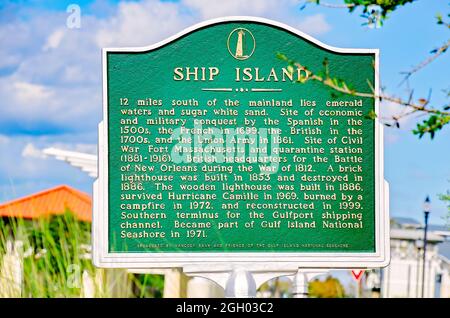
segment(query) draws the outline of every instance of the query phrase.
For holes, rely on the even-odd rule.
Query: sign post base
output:
[[[328,272],[328,270],[310,269],[298,269],[297,273],[291,278],[293,283],[293,298],[308,298],[308,282],[317,276],[322,275]]]
[[[253,277],[252,273],[243,268],[235,268],[230,274],[226,284],[225,291],[225,297],[230,298],[252,298],[256,297],[256,283]]]
[[[256,292],[259,287],[266,282],[276,277],[285,276],[293,281],[293,296],[296,298],[302,298],[306,297],[308,288],[308,281],[316,276],[324,274],[329,270],[309,269],[301,269],[295,268],[283,270],[271,270],[260,268],[252,268],[249,266],[216,265],[204,266],[192,265],[183,267],[183,272],[189,276],[203,277],[216,283],[225,290],[225,297],[230,298],[252,298],[256,297]]]

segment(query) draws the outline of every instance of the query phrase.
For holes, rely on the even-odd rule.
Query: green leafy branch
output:
[[[415,73],[422,69],[426,66],[432,62],[441,55],[446,52],[450,45],[450,38],[445,44],[438,48],[431,51],[431,53],[435,53],[433,55],[420,63],[409,71],[405,72],[401,72],[401,74],[405,74],[405,77],[400,84],[400,85],[404,83],[406,81]]]
[[[344,0],[344,2],[349,8],[349,12],[353,12],[356,8],[361,7],[363,8],[363,13],[370,13],[371,9],[375,6],[380,8],[381,16],[384,20],[387,16],[387,15],[395,10],[400,6],[403,6],[407,4],[416,1],[414,0]]]
[[[446,220],[446,224],[449,229],[450,229],[450,191],[448,191],[444,194],[440,194],[439,197],[439,199],[447,203],[448,212],[446,216],[443,218]]]
[[[417,124],[417,128],[413,131],[413,133],[419,135],[420,138],[424,136],[427,133],[429,133],[432,139],[433,139],[436,132],[440,130],[447,124],[450,122],[450,115],[440,114],[435,114],[437,115],[432,115],[427,119],[422,122]]]
[[[438,13],[436,16],[437,22],[438,25],[442,25],[448,28],[450,28],[450,23],[446,21],[445,22],[443,17],[442,14]],[[447,14],[447,18],[450,18],[450,14]]]
[[[368,22],[362,25],[374,26],[383,26],[383,21],[387,19],[389,13],[395,11],[398,7],[403,6],[417,0],[343,0],[343,4],[337,4],[324,1],[320,0],[306,0],[304,5],[301,8],[301,10],[305,8],[307,4],[311,3],[325,7],[331,8],[342,9],[348,9],[350,13],[354,11],[359,8],[362,8],[362,12],[361,17],[365,18]]]
[[[337,92],[362,97],[370,97],[375,99],[388,101],[405,107],[407,111],[401,114],[395,115],[390,118],[390,122],[385,122],[385,126],[391,126],[400,127],[399,119],[418,113],[424,115],[428,115],[428,118],[419,123],[413,133],[418,135],[420,138],[427,134],[433,139],[436,132],[440,130],[450,122],[449,104],[442,106],[442,110],[434,107],[429,107],[431,96],[431,89],[428,98],[420,98],[415,100],[413,97],[414,90],[410,90],[409,98],[407,100],[391,96],[384,94],[376,95],[372,85],[368,83],[372,92],[371,94],[358,92],[354,90],[351,86],[341,79],[330,76],[328,70],[327,61],[324,61],[324,70],[315,75],[308,70],[309,80],[315,80],[329,87]],[[330,3],[319,0],[306,0],[301,9],[305,8],[306,4],[311,3],[331,8],[344,8],[352,12],[358,8],[362,8],[362,16],[369,21],[363,25],[376,26],[381,26],[390,13],[401,7],[416,0],[344,0],[339,4]],[[411,76],[421,70],[449,50],[450,40],[447,40],[444,44],[430,52],[432,55],[417,65],[407,72],[402,72],[405,76],[399,85],[409,81]],[[450,29],[450,23],[443,18],[442,14],[436,14],[436,23]],[[305,67],[280,54],[278,57],[292,66]],[[366,117],[374,119],[377,115],[372,111]],[[447,14],[447,18],[450,18],[450,14]],[[450,98],[449,93],[446,98]]]
[[[405,100],[400,98],[384,94],[377,94],[372,83],[368,80],[367,83],[371,92],[362,92],[358,91],[350,84],[341,78],[332,76],[329,69],[329,63],[328,59],[324,59],[322,63],[323,67],[321,71],[315,73],[305,66],[281,53],[277,53],[276,57],[288,64],[288,70],[292,73],[295,67],[304,70],[305,75],[298,80],[299,83],[314,82],[318,82],[332,90],[332,96],[336,98],[336,93],[366,98],[372,98],[381,101],[388,101],[403,106],[407,107],[410,111],[402,115],[396,116],[392,116],[396,127],[400,128],[399,119],[416,113],[429,114],[430,118],[417,126],[413,132],[421,137],[428,132],[433,139],[435,132],[443,128],[442,127],[450,122],[450,106],[445,106],[443,110],[431,107],[429,107],[430,95],[427,99],[421,98],[414,101],[411,93],[409,99]],[[367,114],[367,117],[374,119],[376,113]],[[393,126],[389,123],[384,123],[388,126]]]

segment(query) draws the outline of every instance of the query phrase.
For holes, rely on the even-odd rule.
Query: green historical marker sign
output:
[[[99,131],[99,178],[95,185],[94,258],[98,266],[131,267],[181,266],[188,264],[232,262],[298,263],[302,267],[349,267],[384,266],[388,259],[388,207],[383,172],[381,127],[374,115],[378,114],[378,105],[373,98],[340,93],[319,80],[339,78],[334,84],[368,94],[378,92],[378,50],[334,49],[292,28],[270,21],[252,18],[226,18],[203,23],[151,47],[103,49],[104,119]]]

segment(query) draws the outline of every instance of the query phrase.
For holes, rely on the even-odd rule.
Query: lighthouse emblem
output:
[[[242,28],[236,28],[228,35],[227,45],[229,53],[236,59],[241,60],[245,60],[249,58],[254,52],[256,44],[255,39],[252,33],[248,29]]]

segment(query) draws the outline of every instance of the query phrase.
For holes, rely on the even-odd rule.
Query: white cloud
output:
[[[99,86],[84,85],[76,87],[63,85],[61,86],[57,85],[47,86],[22,82],[11,82],[7,79],[0,79],[0,93],[4,106],[0,108],[0,122],[4,125],[10,125],[14,124],[18,127],[28,127],[32,129],[47,131],[52,127],[62,130],[72,130],[95,129],[100,119],[101,105],[101,95]]]
[[[249,0],[245,1],[237,0],[227,0],[229,1],[215,0],[208,1],[200,0],[183,0],[182,3],[187,7],[194,11],[202,20],[226,16],[250,16],[263,17],[280,21],[295,27],[304,32],[313,35],[317,35],[325,33],[331,30],[331,26],[326,20],[325,15],[321,14],[317,14],[309,16],[300,15],[298,12],[299,1],[295,0]]]
[[[64,150],[79,152],[93,154],[97,154],[97,144],[79,143],[65,142],[67,143],[58,142],[47,145],[46,148],[56,148]]]
[[[308,34],[315,35],[323,34],[331,30],[331,27],[326,20],[324,15],[322,14],[318,14],[314,15],[305,17],[302,21],[299,17],[300,21],[296,26],[299,30]]]
[[[380,105],[380,111],[382,118],[391,118],[402,113],[406,110],[404,106],[399,105],[399,104],[388,101],[382,101]]]
[[[35,103],[47,102],[54,94],[53,94],[52,90],[42,85],[33,84],[25,82],[16,82],[12,85],[15,91],[15,96],[17,99],[18,103],[26,104]]]
[[[181,30],[189,24],[192,19],[190,16],[182,13],[180,4],[169,2],[162,2],[155,0],[150,0],[139,3],[129,2],[120,3],[118,7],[117,14],[109,19],[100,23],[100,27],[96,35],[96,39],[98,47],[121,46],[142,46],[157,42]]]
[[[282,21],[288,24],[299,27],[309,34],[323,34],[332,28],[327,22],[324,15],[320,14],[305,17],[303,21],[298,11],[298,0],[250,0],[246,1],[236,0],[223,1],[219,0],[183,0],[179,2],[163,2],[156,0],[148,0],[141,2],[125,2],[119,4],[116,15],[107,20],[103,21],[96,35],[96,42],[99,47],[124,46],[142,46],[152,44],[178,32],[192,24],[209,19],[226,16],[257,16]]]
[[[45,154],[32,143],[27,143],[25,147],[23,148],[22,152],[22,156],[25,157],[33,158],[37,158],[41,159],[46,158]]]
[[[259,16],[270,16],[275,15],[278,13],[286,14],[287,11],[298,5],[298,1],[292,0],[249,0],[245,1],[237,0],[229,0],[225,1],[219,0],[212,0],[208,1],[200,0],[183,0],[182,3],[187,7],[199,14],[201,19],[207,19],[224,16],[240,15]]]
[[[5,144],[9,143],[10,139],[9,137],[4,135],[0,134],[0,145],[7,145]]]
[[[70,148],[73,149],[75,151],[80,152],[92,154],[97,154],[97,144],[76,144],[74,148]]]
[[[47,41],[44,46],[43,49],[45,51],[50,50],[48,49],[53,49],[57,48],[60,44],[64,36],[64,31],[63,29],[59,29],[55,31],[47,38]]]
[[[0,142],[0,202],[61,184],[69,184],[82,190],[90,192],[93,179],[83,172],[71,166],[64,162],[49,157],[45,158],[41,152],[42,149],[56,145],[63,146],[67,149],[78,151],[96,148],[95,145],[79,142],[87,136],[68,134],[66,135],[40,136],[10,136],[7,143]]]
[[[43,149],[48,148],[54,148],[71,151],[93,154],[97,154],[97,145],[95,144],[80,143],[62,142],[56,142],[50,143],[42,142],[42,140],[37,139],[41,147],[36,146],[33,142],[28,142],[23,148],[21,153],[22,157],[29,158],[33,158],[44,159],[48,157],[43,153]],[[2,143],[1,134],[0,136],[0,143]]]
[[[17,17],[15,16],[8,20],[0,22],[0,41],[1,45],[0,54],[0,68],[7,67],[17,67],[25,60],[35,55],[40,53],[43,46],[49,35],[59,28],[64,24],[65,14],[53,12],[46,12],[44,11],[34,12],[24,9],[26,15],[30,17],[26,19],[19,18],[21,12],[17,12]]]

